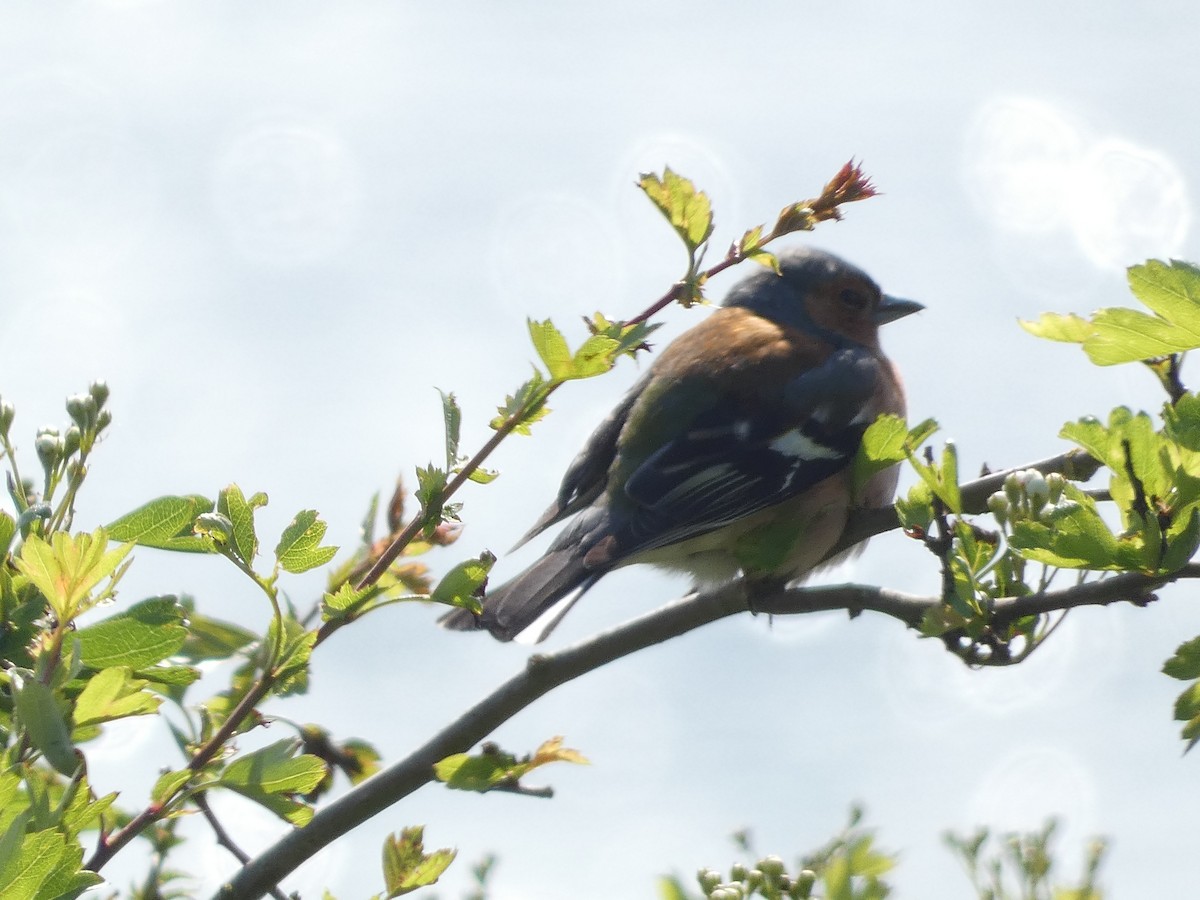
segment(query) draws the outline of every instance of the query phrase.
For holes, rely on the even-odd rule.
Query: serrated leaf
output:
[[[71,621],[83,610],[90,593],[106,576],[120,577],[117,568],[132,548],[133,544],[123,544],[110,552],[106,530],[101,527],[91,534],[83,533],[72,536],[64,532],[54,532],[48,542],[37,535],[30,535],[22,545],[20,558],[16,562],[19,569],[42,593],[60,621]]]
[[[186,769],[181,771],[169,771],[162,774],[156,781],[152,789],[151,798],[154,803],[161,805],[171,798],[195,776],[196,772]]]
[[[855,495],[859,494],[866,482],[874,475],[904,460],[906,456],[905,440],[908,434],[908,429],[904,420],[898,416],[887,414],[880,416],[867,428],[859,445],[853,465],[853,488]]]
[[[454,394],[445,392],[438,389],[442,402],[445,438],[446,464],[447,470],[455,469],[459,461],[459,449],[462,414]]]
[[[226,517],[232,525],[232,535],[231,548],[244,563],[251,566],[257,554],[258,540],[255,530],[254,510],[266,504],[266,496],[259,492],[247,501],[238,484],[230,484],[220,492],[217,505],[217,512]]]
[[[124,717],[151,714],[157,711],[162,698],[142,690],[146,685],[145,681],[134,678],[129,668],[118,666],[104,669],[90,678],[75,703],[74,723],[77,728],[98,724]]]
[[[327,621],[344,618],[347,612],[356,608],[373,592],[374,588],[367,588],[360,591],[347,582],[342,584],[335,592],[326,592],[322,599],[322,620]]]
[[[238,758],[229,764],[221,774],[219,784],[252,799],[293,824],[305,824],[313,812],[304,804],[291,799],[289,795],[307,793],[315,788],[325,775],[325,764],[317,757],[305,754],[295,754],[299,743],[292,739],[285,739]]]
[[[1179,645],[1172,657],[1165,662],[1162,669],[1163,673],[1175,679],[1184,680],[1200,679],[1200,637],[1196,637]]]
[[[737,246],[738,252],[744,255],[758,249],[762,241],[763,225],[759,225],[747,230],[739,241]]]
[[[312,651],[318,635],[316,630],[309,630],[295,618],[289,616],[283,619],[282,637],[279,641],[280,653],[274,667],[276,682],[272,692],[279,696],[285,696],[291,693],[302,693],[307,684],[307,671]],[[273,644],[278,627],[273,621],[269,631]]]
[[[589,764],[587,760],[579,751],[562,747],[562,738],[557,736],[544,742],[533,755],[519,759],[493,746],[486,746],[483,752],[475,756],[463,753],[447,757],[435,764],[434,769],[435,777],[452,789],[485,792],[501,784],[517,782],[529,772],[548,763],[561,761],[579,764]]]
[[[461,607],[477,612],[481,609],[479,595],[496,560],[495,554],[485,551],[479,557],[459,563],[446,573],[430,595],[431,600],[449,605]]]
[[[41,888],[61,862],[67,851],[65,838],[55,830],[43,830],[25,835],[15,855],[0,866],[0,900],[34,900],[39,897]]]
[[[1197,345],[1190,334],[1177,328],[1159,317],[1148,315],[1137,310],[1121,308],[1109,308],[1098,311],[1092,318],[1094,333],[1084,344],[1084,349],[1093,364],[1104,366],[1137,361],[1195,349]]]
[[[112,540],[172,551],[208,553],[215,551],[211,544],[194,534],[192,528],[196,515],[214,510],[213,501],[198,495],[163,496],[149,502],[116,520],[106,527]]]
[[[1149,260],[1145,264],[1131,266],[1127,271],[1128,281],[1132,292],[1140,301],[1183,333],[1189,335],[1192,347],[1200,347],[1200,269],[1189,263],[1176,260],[1167,263],[1157,260]]]
[[[399,837],[391,834],[386,838],[383,847],[383,872],[388,898],[400,896],[436,882],[456,857],[456,850],[445,848],[426,854],[423,845],[423,825],[404,829]]]
[[[426,531],[430,531],[441,523],[441,515],[444,504],[444,493],[447,482],[447,474],[444,470],[437,468],[431,464],[425,468],[419,467],[416,470],[418,485],[416,496],[422,507]]]
[[[667,167],[661,177],[652,173],[642,174],[638,184],[683,240],[691,253],[712,234],[713,222],[709,198],[702,191],[697,191],[692,181],[676,173]]]
[[[750,260],[772,271],[777,275],[782,275],[780,264],[776,255],[769,251],[762,249],[758,249],[746,253],[746,259]]]
[[[319,518],[316,510],[303,510],[297,514],[285,529],[275,550],[276,559],[282,568],[289,573],[297,574],[328,563],[336,554],[339,549],[335,546],[320,546],[327,529],[327,524]]]
[[[65,775],[73,775],[80,763],[70,737],[70,733],[63,711],[50,688],[40,682],[29,670],[13,669],[10,673],[13,695],[13,708],[19,725],[24,731],[33,747],[38,750],[53,767]]]
[[[126,611],[79,630],[75,636],[80,641],[83,665],[96,669],[118,666],[139,669],[155,664],[172,655],[182,647],[188,635],[188,629],[183,625],[184,611],[174,597],[156,597],[139,602]]]
[[[549,408],[545,405],[549,390],[549,386],[540,372],[535,369],[532,377],[518,388],[515,393],[507,397],[504,405],[498,407],[499,415],[490,420],[490,427],[497,430],[504,426],[506,422],[516,418],[517,422],[512,429],[513,433],[527,435],[531,434],[531,426],[549,413]]]
[[[925,482],[921,481],[914,485],[905,497],[898,497],[895,505],[901,525],[906,529],[916,529],[927,530],[932,522],[933,516],[932,500],[933,496],[932,492]]]
[[[612,369],[620,352],[621,343],[605,334],[594,334],[584,341],[574,355],[572,361],[573,378],[581,379],[601,375]]]
[[[1052,313],[1043,313],[1036,321],[1018,320],[1021,327],[1031,334],[1045,339],[1063,342],[1082,343],[1092,336],[1095,330],[1091,322],[1075,314],[1063,315]]]
[[[540,321],[529,319],[527,323],[531,339],[540,359],[546,367],[551,381],[560,381],[572,377],[574,373],[572,358],[566,339],[550,320]]]
[[[912,466],[932,493],[942,502],[949,511],[958,514],[962,512],[961,492],[958,483],[957,449],[952,442],[947,441],[944,446],[940,464],[928,464],[917,457],[916,448],[906,444],[906,453]]]

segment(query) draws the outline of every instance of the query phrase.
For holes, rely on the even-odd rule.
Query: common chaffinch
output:
[[[719,309],[671,343],[593,434],[567,470],[556,499],[517,546],[568,517],[575,516],[540,559],[516,577],[486,595],[479,616],[460,609],[443,616],[441,624],[455,630],[485,629],[504,642],[529,629],[534,642],[543,640],[578,598],[611,569],[634,563],[650,563],[692,573],[700,584],[722,583],[738,576],[779,584],[798,579],[823,561],[838,541],[853,507],[890,504],[899,477],[895,468],[878,473],[854,497],[849,468],[866,428],[882,413],[906,414],[901,378],[880,347],[877,327],[924,308],[918,303],[885,295],[865,272],[831,254],[805,247],[779,253],[780,274],[764,269],[734,285]]]

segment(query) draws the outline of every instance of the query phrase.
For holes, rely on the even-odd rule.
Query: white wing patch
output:
[[[785,456],[800,460],[828,459],[833,460],[842,458],[843,454],[820,443],[810,438],[797,429],[793,429],[772,440],[768,446],[773,450]]]

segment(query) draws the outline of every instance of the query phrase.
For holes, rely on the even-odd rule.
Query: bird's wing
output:
[[[646,373],[630,389],[624,398],[598,426],[565,472],[557,497],[528,532],[511,549],[516,550],[548,528],[588,506],[605,489],[609,470],[617,450],[617,440],[632,408],[651,378],[650,373]]]
[[[649,455],[625,481],[624,492],[627,500],[617,541],[621,557],[664,546],[713,530],[793,497],[849,465],[876,411],[872,403],[883,363],[868,350],[854,348],[837,351],[824,362],[779,386],[769,405],[751,410],[733,400],[721,400],[693,418],[688,429]]]

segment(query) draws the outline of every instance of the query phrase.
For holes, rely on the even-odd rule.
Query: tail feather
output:
[[[438,621],[443,627],[454,630],[487,630],[498,640],[509,641],[521,634],[559,602],[575,594],[542,628],[533,641],[540,642],[550,633],[573,602],[597,580],[602,573],[587,569],[577,548],[568,547],[551,551],[513,579],[488,593],[483,602],[483,613],[475,615],[464,609],[453,610]]]

